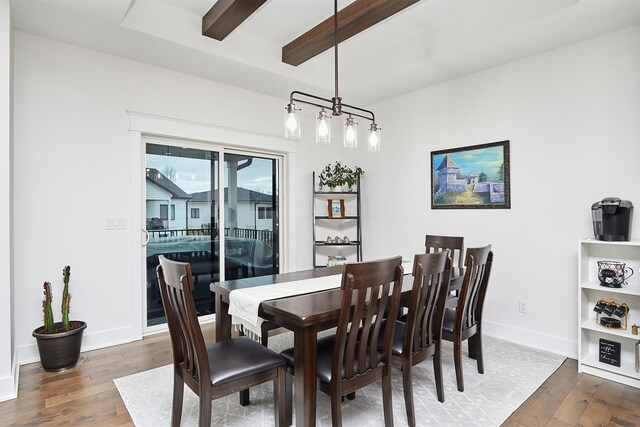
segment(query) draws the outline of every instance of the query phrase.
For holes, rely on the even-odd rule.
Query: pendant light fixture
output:
[[[332,116],[348,115],[344,125],[343,144],[345,148],[356,148],[358,140],[356,118],[370,120],[371,124],[368,130],[367,145],[368,151],[376,152],[380,150],[380,130],[375,120],[375,116],[372,111],[343,103],[338,91],[338,19],[337,0],[334,0],[334,51],[335,73],[335,93],[333,98],[329,99],[297,91],[291,92],[289,103],[285,109],[285,138],[296,140],[301,138],[301,130],[300,121],[297,115],[297,103],[312,105],[321,109],[316,118],[316,143],[326,144],[331,142],[330,117],[326,110],[330,110]]]

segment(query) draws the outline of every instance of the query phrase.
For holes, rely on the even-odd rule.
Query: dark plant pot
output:
[[[42,366],[45,371],[52,372],[56,372],[71,368],[76,364],[79,358],[83,334],[87,326],[86,322],[78,321],[72,321],[71,324],[81,325],[67,331],[49,334],[44,332],[44,325],[33,331],[32,335],[36,338]],[[56,325],[60,325],[59,321]]]

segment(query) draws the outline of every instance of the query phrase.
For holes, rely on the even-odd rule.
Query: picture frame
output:
[[[509,140],[442,150],[432,151],[430,156],[431,180],[431,209],[511,209],[510,184],[510,157]]]
[[[344,199],[328,199],[328,218],[341,218],[345,216]]]

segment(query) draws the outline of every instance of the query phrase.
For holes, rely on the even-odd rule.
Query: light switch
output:
[[[124,216],[111,216],[109,217],[105,217],[105,229],[107,230],[126,229],[125,218]]]

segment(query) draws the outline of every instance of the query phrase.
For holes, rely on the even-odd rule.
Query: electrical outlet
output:
[[[528,314],[528,301],[523,300],[519,300],[519,312],[524,314]]]

